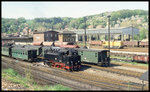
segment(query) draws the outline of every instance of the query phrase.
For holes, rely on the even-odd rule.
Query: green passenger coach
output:
[[[2,55],[9,56],[11,55],[11,50],[12,46],[2,46],[1,49],[2,47],[1,53],[2,51]]]
[[[101,65],[109,66],[109,60],[107,56],[107,52],[109,51],[105,50],[99,50],[85,49],[78,49],[78,53],[81,57],[81,61],[83,62],[92,63],[96,64]]]
[[[12,57],[15,58],[19,58],[23,60],[32,61],[34,61],[34,58],[38,57],[37,56],[37,51],[33,49],[21,48],[17,47],[19,48],[14,47],[16,48],[12,48]]]
[[[38,46],[26,45],[25,48],[32,49],[38,50],[37,51],[37,56],[39,56],[42,52],[42,46]]]

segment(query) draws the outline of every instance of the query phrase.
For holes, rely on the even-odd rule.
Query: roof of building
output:
[[[6,37],[8,38],[4,37],[3,36],[2,40],[9,40],[22,39],[33,39],[33,37]]]
[[[34,34],[39,34],[49,32],[54,32],[59,33],[56,31],[41,31],[37,32],[34,32]]]
[[[59,31],[58,35],[59,34],[77,34],[72,31]]]
[[[132,32],[132,27],[130,26],[131,27],[126,27],[114,28],[110,28],[110,34],[130,34],[131,36]],[[108,28],[102,28],[98,29],[86,29],[86,34],[107,34],[108,32]],[[81,33],[81,35],[84,34],[84,29],[78,29],[74,30],[70,30],[74,32],[75,32],[75,33],[80,35]],[[133,28],[133,34],[139,34],[139,29],[138,29],[134,27]]]
[[[36,50],[34,48],[30,48],[18,47],[14,47],[11,49],[23,50],[27,51],[34,50]]]

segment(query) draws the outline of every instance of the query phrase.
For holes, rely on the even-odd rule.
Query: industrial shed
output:
[[[14,43],[14,40],[12,38],[8,37],[3,37],[1,41],[2,42],[2,46],[3,45],[7,43]]]
[[[111,40],[113,40],[116,36],[121,38],[119,39],[121,40],[130,40],[132,37],[132,33],[134,37],[134,35],[139,35],[139,29],[138,29],[134,27],[130,26],[130,27],[113,28],[110,28],[110,32]],[[108,30],[108,28],[103,28],[99,29],[86,29],[87,39],[88,41],[93,40],[107,40]],[[79,38],[75,41],[83,41],[84,39],[84,29],[80,29],[76,30],[70,30],[76,33],[76,38]]]
[[[31,45],[33,41],[33,37],[8,37],[6,38],[2,38],[2,42],[4,42],[8,41],[8,43],[20,44],[21,45],[29,45],[30,44]]]

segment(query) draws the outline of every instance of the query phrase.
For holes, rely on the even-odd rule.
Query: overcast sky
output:
[[[145,2],[109,2],[89,2],[24,2],[26,1],[18,2],[4,2],[3,0],[2,5],[2,17],[5,18],[16,18],[23,17],[27,19],[31,19],[39,17],[44,17],[48,18],[55,17],[70,17],[77,18],[89,15],[98,14],[103,13],[101,12],[106,12],[115,11],[123,9],[130,9],[132,10],[137,9],[148,10],[148,2],[145,1]]]

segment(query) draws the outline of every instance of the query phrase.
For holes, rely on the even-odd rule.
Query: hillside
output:
[[[37,18],[30,20],[23,18],[14,19],[2,18],[2,32],[4,33],[8,33],[21,32],[24,30],[32,30],[32,31],[36,29],[40,31],[53,29],[58,30],[69,29],[67,30],[78,29],[83,29],[85,26],[84,22],[84,18],[82,17],[78,18],[62,17],[53,17],[51,18]],[[87,29],[91,29],[96,28],[94,29],[103,28],[107,27],[107,20],[108,22],[107,15],[109,14],[111,15],[110,24],[111,24],[111,28],[114,27],[122,27],[131,26],[133,23],[133,26],[140,29],[141,31],[144,30],[144,33],[142,34],[147,34],[148,32],[148,11],[142,10],[118,10],[120,11],[106,12],[102,13],[88,16],[83,16],[87,18],[86,25],[87,25],[86,27]]]

